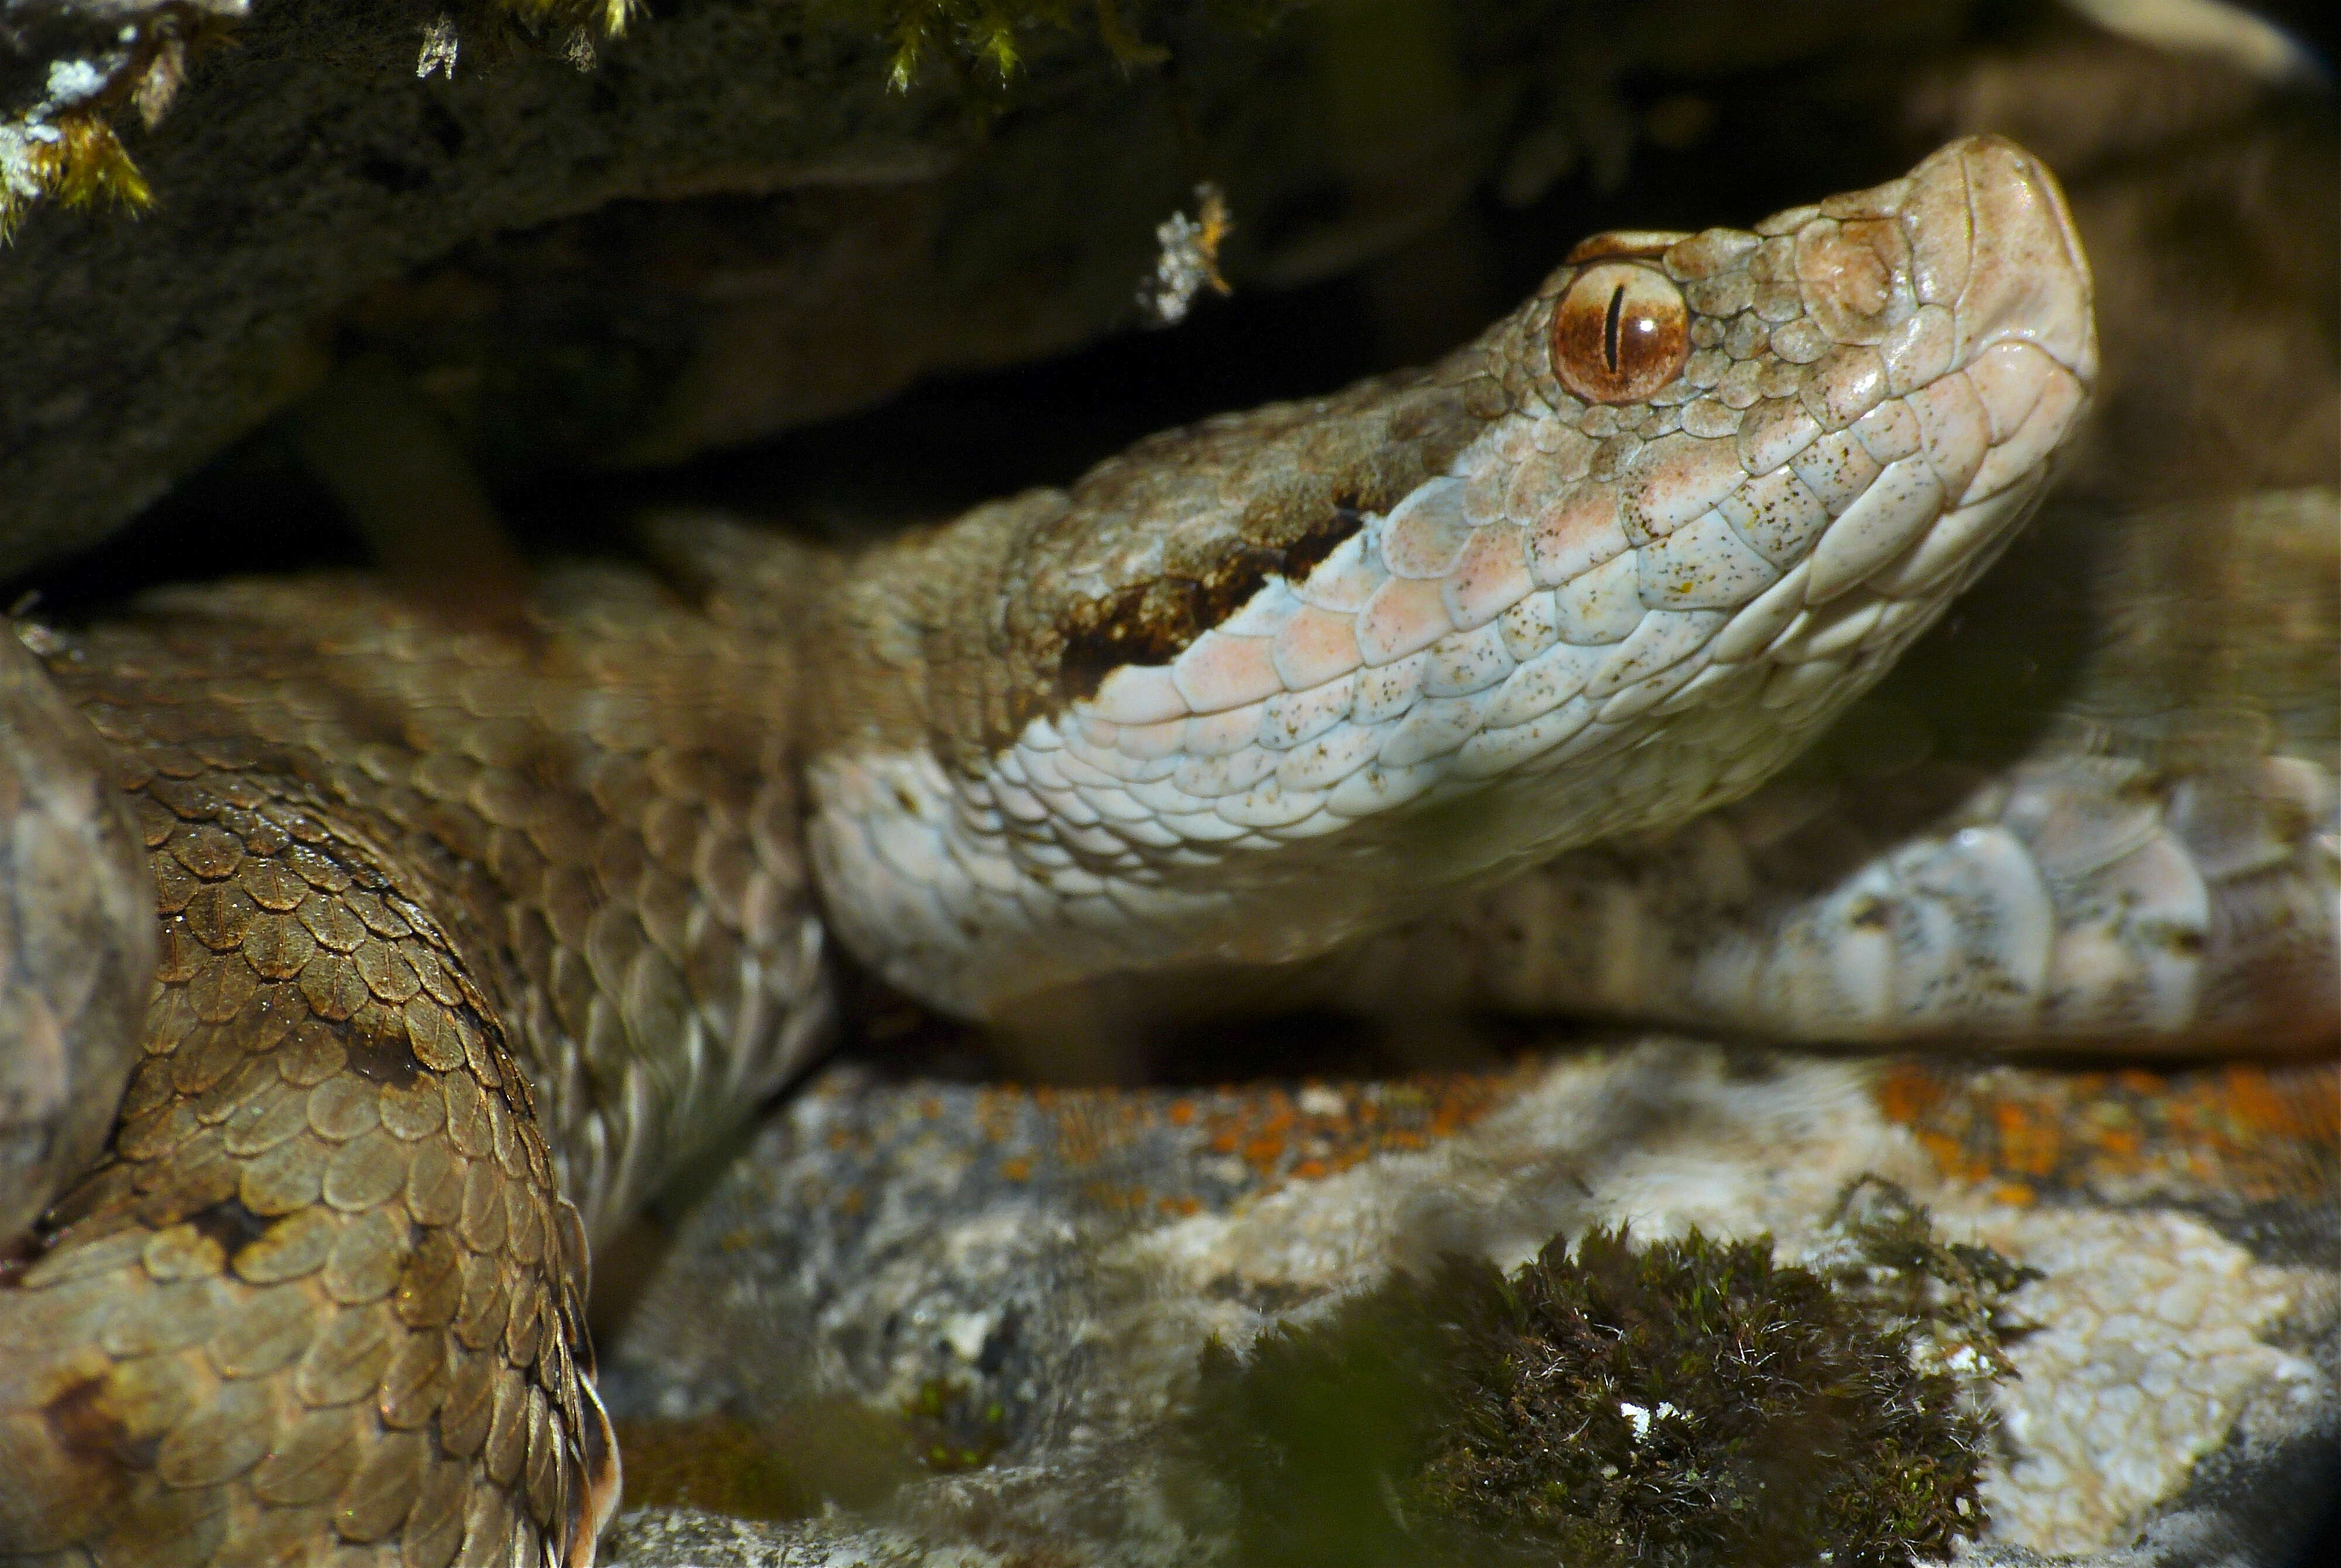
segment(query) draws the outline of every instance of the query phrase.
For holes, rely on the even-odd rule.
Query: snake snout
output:
[[[2062,191],[2054,176],[2037,159],[2005,137],[1983,136],[1952,142],[1912,172],[1901,214],[1912,251],[1915,290],[1921,304],[1947,307],[1954,323],[1952,363],[1964,365],[1999,343],[2025,343],[2042,350],[2086,385],[2095,381],[2097,366],[2091,275]]]
[[[1840,485],[1849,498],[1814,547],[1803,598],[1811,606],[1841,602],[1857,586],[1911,607],[1906,615],[1920,618],[1969,583],[2030,511],[2057,453],[2073,434],[2098,366],[2090,273],[2057,180],[2031,154],[2004,138],[1985,135],[1949,143],[1900,179],[1772,221],[1794,235],[1794,263],[1807,316],[1831,345],[1809,368],[1802,402],[1825,432],[1844,431],[1870,460]]]

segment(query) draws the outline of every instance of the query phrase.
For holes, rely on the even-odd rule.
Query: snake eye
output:
[[[1689,354],[1688,308],[1677,285],[1664,275],[1649,267],[1624,262],[1604,262],[1589,266],[1572,282],[1554,312],[1551,325],[1551,355],[1556,375],[1570,391],[1594,404],[1623,404],[1645,400],[1677,376]]]

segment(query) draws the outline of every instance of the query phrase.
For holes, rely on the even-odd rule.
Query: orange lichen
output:
[[[1380,1153],[1421,1150],[1465,1130],[1537,1078],[1541,1064],[1527,1058],[1500,1071],[1423,1075],[1397,1081],[1241,1084],[1203,1091],[1001,1085],[907,1096],[899,1111],[875,1124],[850,1121],[824,1128],[819,1141],[834,1154],[924,1160],[962,1146],[993,1179],[1020,1187],[1059,1188],[1114,1214],[1184,1215],[1259,1195],[1290,1182],[1328,1179]],[[812,1201],[840,1203],[825,1192]]]
[[[2006,1066],[1978,1070],[1912,1060],[1884,1073],[1874,1094],[1882,1114],[1908,1129],[1945,1175],[1954,1180],[1994,1186],[2011,1201],[2027,1201],[2044,1192],[2148,1187],[2216,1192],[2252,1201],[2324,1193],[2341,1174],[2341,1082],[2331,1064],[2275,1066],[2243,1064],[2171,1070],[2066,1073]]]

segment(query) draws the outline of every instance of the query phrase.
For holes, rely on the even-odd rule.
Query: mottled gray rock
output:
[[[1240,1348],[1270,1323],[1307,1321],[1346,1295],[1451,1251],[1516,1263],[1553,1234],[1629,1221],[1641,1235],[1769,1233],[1788,1258],[1828,1256],[1831,1206],[1848,1180],[1880,1174],[1931,1206],[1943,1237],[1985,1243],[2044,1275],[2009,1299],[2012,1314],[2035,1326],[2007,1347],[2020,1376],[1996,1389],[2002,1440],[1985,1489],[1993,1521],[1970,1554],[1994,1563],[2075,1555],[2115,1566],[2199,1563],[2207,1539],[2256,1543],[2241,1561],[2282,1562],[2312,1516],[2299,1480],[2331,1456],[2341,1408],[2335,1378],[2341,1286],[2331,1194],[2298,1174],[2272,1203],[2322,1246],[2254,1252],[2234,1169],[2209,1171],[2178,1117],[2157,1124],[2153,1108],[2220,1092],[2210,1075],[2065,1104],[2076,1122],[2145,1127],[2139,1151],[2024,1183],[1943,1163],[1953,1101],[1978,1128],[2038,1113],[2029,1095],[2070,1094],[2053,1075],[1747,1054],[1664,1039],[1412,1084],[1321,1083],[1213,1092],[987,1090],[832,1070],[762,1133],[685,1222],[604,1357],[604,1387],[630,1440],[702,1433],[712,1417],[817,1446],[802,1413],[826,1400],[902,1419],[913,1444],[956,1442],[923,1414],[936,1391],[992,1429],[982,1463],[909,1483],[872,1513],[773,1524],[726,1522],[668,1504],[628,1515],[613,1548],[623,1563],[1007,1563],[1045,1547],[1051,1561],[1103,1564],[1213,1562],[1229,1553],[1169,1437],[1209,1337]],[[2277,1100],[2312,1106],[2330,1074],[2310,1067],[2257,1078]],[[2300,1146],[2330,1164],[2329,1134]],[[1922,1081],[1938,1109],[1914,1118]]]
[[[19,1235],[59,1186],[103,1149],[121,1088],[138,1057],[144,995],[155,963],[151,879],[139,854],[135,827],[106,775],[108,756],[83,717],[65,704],[9,622],[0,619],[0,820],[9,825],[0,835],[0,1237]]]

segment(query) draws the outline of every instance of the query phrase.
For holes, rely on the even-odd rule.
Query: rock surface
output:
[[[1991,1523],[1973,1550],[1986,1562],[2043,1554],[2186,1562],[2173,1543],[2222,1530],[2256,1533],[2276,1563],[2314,1521],[2279,1478],[2331,1459],[2341,1431],[2341,1283],[2332,1072],[2324,1066],[2091,1075],[1743,1053],[1655,1038],[1523,1058],[1499,1071],[1401,1082],[1280,1084],[1221,1091],[1017,1091],[832,1070],[760,1134],[682,1225],[604,1358],[604,1381],[651,1504],[625,1516],[612,1551],[624,1563],[1012,1563],[1027,1551],[1081,1564],[1241,1561],[1180,1480],[1173,1431],[1208,1338],[1241,1349],[1270,1324],[1320,1318],[1329,1303],[1454,1251],[1515,1264],[1555,1233],[1628,1222],[1643,1236],[1770,1234],[1787,1259],[1826,1254],[1830,1209],[1850,1180],[1887,1177],[1930,1207],[1945,1240],[1982,1243],[2041,1273],[2007,1303],[2032,1328],[2007,1346],[2018,1375],[1993,1392],[2002,1434],[1985,1490]],[[815,1513],[822,1497],[880,1505],[873,1517],[760,1523],[711,1515]]]

